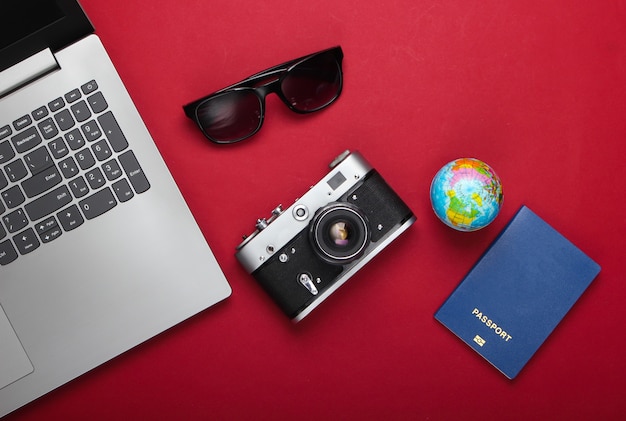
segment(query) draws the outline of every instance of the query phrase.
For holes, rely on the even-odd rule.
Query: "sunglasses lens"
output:
[[[283,95],[292,109],[301,112],[312,112],[323,108],[331,103],[339,96],[342,86],[342,77],[340,64],[334,55],[331,52],[318,55],[298,64],[289,71],[281,83],[281,90]]]
[[[255,133],[260,127],[262,123],[262,100],[251,90],[233,90],[213,97],[198,106],[196,114],[197,120],[205,134],[213,141],[217,143],[233,143],[244,139]]]

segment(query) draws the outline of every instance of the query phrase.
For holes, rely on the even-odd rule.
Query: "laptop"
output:
[[[8,413],[231,295],[230,287],[102,45],[77,0],[4,0],[0,1],[0,241],[0,416]]]

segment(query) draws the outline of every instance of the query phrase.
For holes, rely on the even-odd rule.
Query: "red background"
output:
[[[82,0],[85,7],[232,286],[234,294],[228,300],[12,414],[7,419],[549,419],[614,419],[626,416],[624,238],[626,231],[624,174],[626,124],[626,1],[454,1],[392,0],[386,1]],[[360,150],[417,214],[418,222],[300,324],[292,326],[232,256],[240,238],[279,203],[289,205],[327,172],[327,163],[344,149]],[[603,267],[599,276],[518,377],[511,382],[433,319],[433,314],[521,205],[527,204]],[[327,110],[308,117],[293,114],[274,96],[269,99],[265,125],[258,135],[236,146],[210,145],[182,112],[181,105],[273,65],[338,44],[344,48],[345,87],[341,98]],[[449,160],[467,156],[483,159],[499,173],[504,186],[505,204],[498,218],[487,228],[471,234],[452,231],[437,220],[429,205],[429,184],[436,171]]]

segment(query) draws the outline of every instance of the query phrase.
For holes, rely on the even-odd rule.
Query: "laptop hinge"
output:
[[[60,67],[57,62],[51,50],[48,48],[41,51],[5,70],[0,73],[0,98],[11,92]]]

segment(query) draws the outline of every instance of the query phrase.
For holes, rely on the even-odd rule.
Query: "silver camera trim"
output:
[[[353,152],[346,156],[339,163],[333,162],[333,169],[297,201],[279,215],[264,229],[255,231],[252,237],[246,239],[237,249],[236,258],[248,272],[252,273],[272,257],[275,251],[281,249],[300,232],[307,228],[314,215],[310,210],[316,210],[340,198],[357,183],[365,177],[373,168],[359,152]],[[333,190],[329,182],[340,172],[346,180]],[[305,214],[296,214],[296,209],[306,209]],[[370,256],[366,256],[365,260],[369,261]]]

